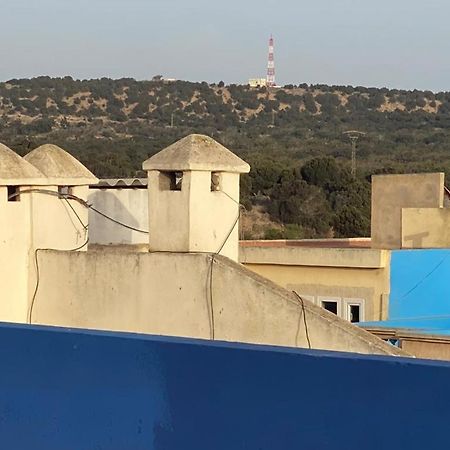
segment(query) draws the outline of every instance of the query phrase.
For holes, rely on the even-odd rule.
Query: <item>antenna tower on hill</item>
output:
[[[269,39],[268,65],[267,66],[267,77],[266,81],[268,87],[272,87],[275,86],[275,76],[274,55],[274,40],[272,36],[272,34]]]

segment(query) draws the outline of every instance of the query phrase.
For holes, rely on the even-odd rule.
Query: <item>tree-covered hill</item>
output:
[[[74,80],[70,77],[60,78],[39,77],[34,79],[12,80],[0,84],[0,141],[22,154],[45,142],[53,142],[70,151],[100,177],[139,176],[142,161],[176,140],[192,132],[208,134],[250,162],[253,172],[242,181],[243,202],[250,211],[252,206],[269,214],[274,224],[246,230],[249,236],[283,237],[347,236],[368,235],[370,219],[370,175],[374,173],[441,170],[450,173],[450,92],[410,91],[344,86],[305,85],[252,89],[247,86],[168,81],[156,77],[151,81],[138,81],[131,79]],[[349,173],[350,144],[343,132],[355,129],[365,133],[358,143],[358,176],[353,180]]]

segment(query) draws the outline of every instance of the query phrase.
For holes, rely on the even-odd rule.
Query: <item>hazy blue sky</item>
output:
[[[209,0],[0,0],[0,80],[41,75],[61,76],[68,75],[79,78],[128,76],[146,80],[156,74],[195,81],[246,82],[249,77],[264,76],[267,56],[267,39],[271,32],[275,38],[275,57],[277,81],[281,84],[302,82],[396,87],[412,89],[450,90],[450,0],[444,0],[230,0],[220,2]]]

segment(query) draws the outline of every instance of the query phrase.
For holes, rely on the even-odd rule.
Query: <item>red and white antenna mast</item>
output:
[[[268,87],[272,87],[275,86],[275,76],[274,55],[274,40],[272,36],[272,34],[269,39],[268,65],[267,66],[267,77],[266,81]]]

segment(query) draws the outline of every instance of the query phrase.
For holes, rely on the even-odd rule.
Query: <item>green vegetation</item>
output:
[[[433,93],[429,91],[409,91],[343,86],[310,85],[288,86],[278,89],[251,89],[247,86],[183,82],[166,82],[159,75],[148,82],[125,79],[74,80],[70,77],[60,78],[41,77],[0,83],[0,141],[22,154],[45,142],[55,143],[70,151],[100,177],[142,176],[141,161],[191,132],[209,134],[252,164],[252,173],[242,178],[242,200],[247,209],[264,206],[274,222],[284,226],[268,227],[264,233],[267,238],[299,238],[329,236],[361,236],[369,234],[370,216],[370,175],[376,173],[439,171],[450,173],[450,92]],[[350,157],[350,144],[342,133],[354,129],[366,132],[358,144],[358,177],[354,181],[349,173]]]

